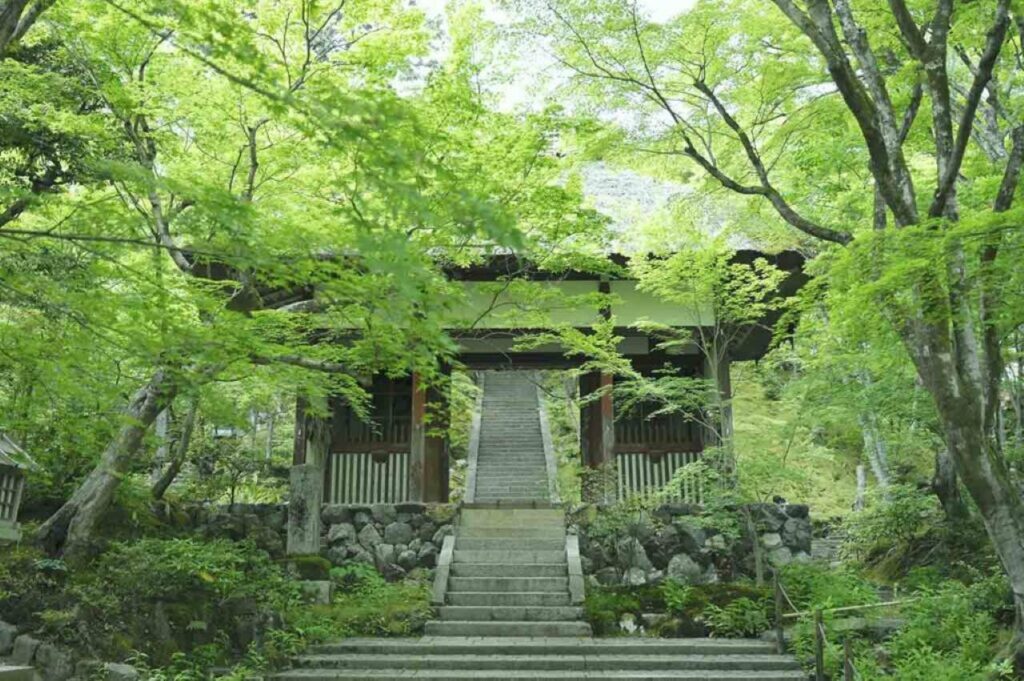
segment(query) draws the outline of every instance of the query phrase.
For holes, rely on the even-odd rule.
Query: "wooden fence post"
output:
[[[815,646],[815,681],[826,681],[824,666],[824,638],[822,613],[820,609],[814,611],[813,621]]]
[[[781,584],[779,580],[778,572],[774,569],[772,570],[775,608],[775,615],[776,645],[777,653],[781,654],[785,653],[785,643],[783,625],[783,596]]]

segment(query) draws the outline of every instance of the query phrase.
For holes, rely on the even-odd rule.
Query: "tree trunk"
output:
[[[937,451],[935,457],[934,475],[931,486],[943,509],[947,520],[951,523],[959,523],[969,518],[969,511],[960,493],[957,474],[954,463],[947,449],[942,448]]]
[[[159,413],[172,401],[178,387],[166,370],[160,369],[135,393],[122,413],[124,422],[117,434],[106,447],[98,463],[67,502],[37,530],[34,541],[52,555],[63,554],[67,560],[86,558],[95,547],[94,534],[103,515],[109,506],[115,492],[141,445],[144,437]]]
[[[855,511],[860,511],[864,509],[867,484],[866,468],[862,465],[857,465],[856,470],[856,494],[853,509]]]
[[[865,453],[876,481],[886,495],[885,491],[890,485],[890,478],[888,468],[887,445],[877,425],[877,416],[872,413],[861,415],[860,420]]]
[[[152,487],[151,493],[154,500],[161,500],[169,487],[173,483],[185,462],[196,420],[199,400],[195,398],[191,403],[182,425],[182,429],[176,447],[174,455],[169,465]]]
[[[981,438],[977,430],[951,419],[948,434],[951,452],[963,481],[977,505],[987,531],[1007,575],[1013,595],[1015,615],[1015,632],[1010,648],[1017,671],[1024,669],[1024,503],[1012,482],[1004,458]]]

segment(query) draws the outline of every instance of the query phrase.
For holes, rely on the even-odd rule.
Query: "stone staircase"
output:
[[[582,607],[571,604],[564,514],[560,508],[499,508],[464,508],[459,518],[445,604],[438,609],[438,620],[426,624],[426,634],[442,636],[590,636],[590,626],[584,622]]]
[[[672,679],[696,681],[806,681],[807,675],[791,657],[774,654],[771,644],[755,640],[697,639],[643,639],[436,637],[428,636],[420,639],[354,639],[314,647],[299,659],[300,668],[279,674],[278,681],[319,681],[349,679],[462,679],[555,681],[594,679]]]
[[[706,681],[803,681],[807,677],[791,657],[776,655],[771,645],[762,641],[694,639],[593,639],[582,608],[583,578],[574,536],[567,536],[562,508],[551,502],[536,388],[527,373],[491,372],[486,375],[475,475],[475,499],[462,507],[453,539],[448,538],[439,560],[435,590],[438,619],[426,624],[426,636],[419,639],[354,639],[314,647],[296,661],[296,668],[274,676],[280,681],[363,679],[518,679],[549,680],[584,679],[684,679]]]
[[[537,389],[530,372],[504,371],[493,371],[485,373],[478,453],[476,459],[475,488],[475,502],[526,500],[549,501],[548,480],[538,406]]]

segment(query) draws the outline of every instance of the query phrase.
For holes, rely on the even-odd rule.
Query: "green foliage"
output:
[[[748,598],[739,598],[722,607],[711,604],[703,611],[702,615],[712,636],[730,638],[755,637],[769,628],[769,622],[766,603],[762,601],[755,601]]]
[[[212,603],[228,599],[257,599],[271,608],[280,608],[294,602],[297,596],[296,589],[262,551],[249,544],[218,540],[204,542],[192,539],[144,539],[136,542],[115,544],[97,562],[93,572],[93,582],[84,586],[89,592],[111,591],[133,607],[147,603],[201,601],[208,600]]]
[[[799,610],[803,611],[869,604],[878,602],[877,590],[873,584],[848,567],[834,568],[818,564],[791,564],[782,568],[780,580],[793,603]]]
[[[935,529],[942,526],[943,516],[935,496],[928,491],[924,491],[908,485],[892,485],[883,493],[874,494],[864,510],[851,514],[843,524],[849,540],[844,546],[846,553],[868,562],[877,563],[888,559],[905,560],[917,542],[935,533]]]
[[[332,604],[307,606],[290,611],[285,618],[289,627],[299,632],[310,642],[354,636],[411,636],[422,632],[423,626],[433,616],[429,600],[430,589],[426,583],[411,579],[393,584],[372,579],[365,570],[347,570],[339,575],[343,584],[349,585],[350,591],[337,590]],[[355,583],[351,583],[350,578],[361,574]]]
[[[387,583],[373,565],[362,563],[350,563],[330,568],[330,578],[342,593],[357,594],[368,594],[378,592],[386,588]]]
[[[332,576],[332,569],[330,561],[318,555],[295,555],[289,557],[284,561],[297,575],[300,579],[307,580],[325,580]]]

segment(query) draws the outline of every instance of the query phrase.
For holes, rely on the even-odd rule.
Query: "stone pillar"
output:
[[[290,491],[288,513],[287,551],[288,555],[318,554],[320,550],[321,520],[320,516],[323,488],[323,471],[317,464],[305,463],[291,466],[290,475]]]
[[[309,401],[300,396],[297,401],[293,463],[290,474],[287,544],[288,555],[317,554],[320,549],[321,519],[320,512],[323,501],[324,467],[329,452],[330,440],[329,419],[309,414]]]

